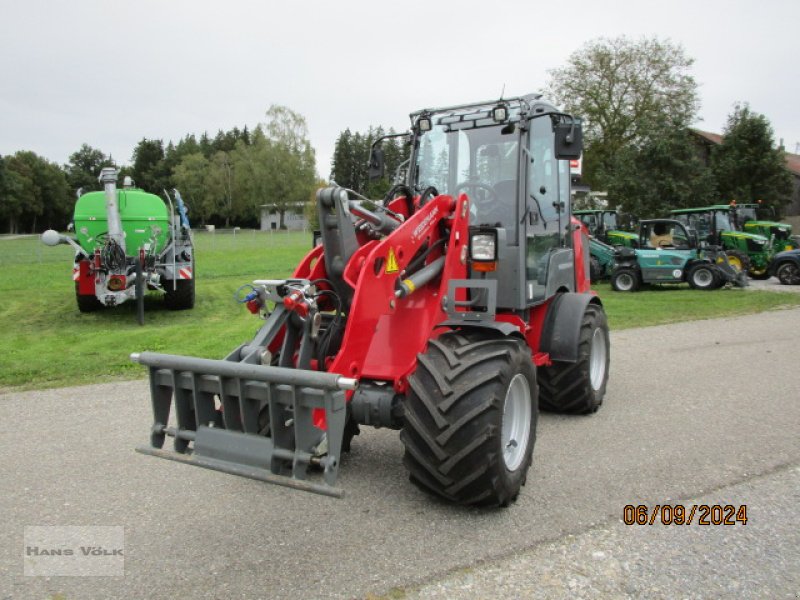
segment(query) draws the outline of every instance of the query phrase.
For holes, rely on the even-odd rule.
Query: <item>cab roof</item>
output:
[[[684,208],[671,210],[670,213],[671,214],[696,213],[705,212],[713,210],[723,210],[727,211],[731,210],[732,206],[725,204],[719,204],[717,205],[713,205],[702,207]]]

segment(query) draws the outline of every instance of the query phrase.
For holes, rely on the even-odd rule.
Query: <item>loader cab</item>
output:
[[[642,221],[640,226],[639,241],[641,249],[660,250],[668,249],[673,250],[694,250],[697,246],[696,234],[693,229],[676,220],[658,219]]]
[[[582,132],[580,122],[538,99],[537,95],[517,99],[469,106],[423,111],[411,115],[414,135],[408,185],[420,193],[432,186],[440,193],[456,197],[466,193],[470,202],[470,227],[474,234],[494,230],[496,238],[496,270],[471,272],[471,278],[498,280],[497,308],[521,310],[544,301],[559,291],[574,291],[576,287],[573,252],[570,233],[570,160],[579,155],[582,148]]]

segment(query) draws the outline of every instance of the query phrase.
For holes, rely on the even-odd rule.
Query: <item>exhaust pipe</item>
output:
[[[121,223],[118,203],[116,182],[118,174],[117,170],[112,167],[107,167],[102,169],[98,179],[104,186],[106,201],[106,208],[109,239],[114,239],[125,253],[125,241]]]

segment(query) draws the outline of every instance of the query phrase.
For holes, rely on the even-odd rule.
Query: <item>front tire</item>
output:
[[[687,279],[690,286],[694,289],[707,291],[716,289],[720,287],[721,279],[716,267],[709,263],[698,263],[689,268],[687,275]]]
[[[634,292],[639,289],[640,283],[638,274],[633,268],[623,267],[615,270],[611,278],[611,286],[615,291],[628,292]]]
[[[429,342],[426,352],[418,355],[417,369],[409,379],[410,388],[405,402],[405,423],[400,437],[405,447],[404,463],[409,472],[411,481],[423,490],[460,504],[484,506],[506,506],[516,500],[531,463],[538,412],[536,374],[529,347],[519,339],[493,336],[483,332],[448,332]]]
[[[539,369],[539,405],[542,410],[571,414],[590,414],[596,412],[602,404],[607,384],[610,360],[610,343],[607,319],[602,307],[596,304],[589,304],[584,311],[578,345],[578,359],[575,363],[555,362],[549,367]]]
[[[590,258],[590,282],[595,283],[601,280],[603,274],[603,270],[601,265],[599,261],[596,257],[592,256]]]

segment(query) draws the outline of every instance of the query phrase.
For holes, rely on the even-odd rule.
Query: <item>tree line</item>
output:
[[[246,127],[217,132],[216,136],[188,134],[177,142],[143,138],[133,150],[131,164],[119,166],[111,156],[84,143],[63,167],[29,151],[20,151],[10,156],[0,156],[0,232],[16,233],[41,231],[47,228],[64,229],[72,217],[76,193],[102,189],[97,179],[102,168],[108,166],[120,167],[120,177],[131,176],[136,187],[161,196],[165,190],[179,189],[190,210],[190,218],[197,224],[256,226],[260,219],[261,207],[265,205],[279,214],[281,228],[287,211],[301,212],[317,186],[314,150],[309,141],[305,118],[285,106],[272,105],[266,113],[266,120],[251,131]]]

